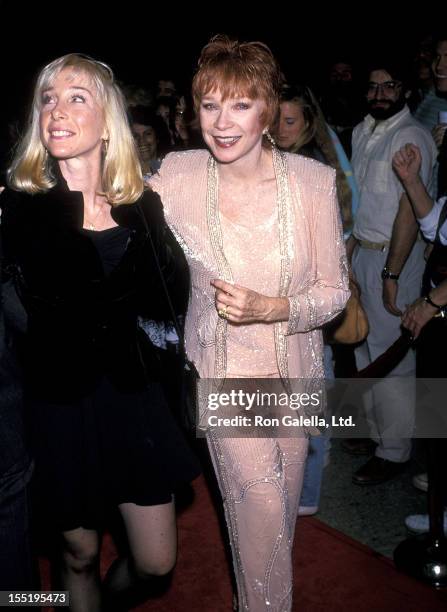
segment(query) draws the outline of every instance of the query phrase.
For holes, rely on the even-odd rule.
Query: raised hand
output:
[[[415,181],[418,178],[422,160],[420,150],[415,144],[407,143],[393,155],[392,166],[398,177],[403,183]]]

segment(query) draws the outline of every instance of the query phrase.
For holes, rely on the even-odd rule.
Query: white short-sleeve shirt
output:
[[[393,224],[399,208],[399,202],[404,189],[392,168],[392,158],[395,152],[409,142],[418,146],[422,155],[421,177],[430,193],[433,175],[433,169],[437,154],[436,146],[430,132],[412,117],[406,105],[402,110],[387,120],[377,122],[370,114],[354,129],[352,142],[353,146],[352,163],[354,174],[358,184],[360,193],[360,202],[355,221],[353,233],[356,238],[373,242],[382,243],[391,239]]]

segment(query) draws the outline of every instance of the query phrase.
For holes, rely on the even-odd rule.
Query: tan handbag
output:
[[[349,298],[344,311],[332,322],[325,328],[325,338],[328,343],[337,344],[355,344],[364,340],[367,336],[369,332],[369,325],[367,316],[360,300],[360,293],[359,288],[356,282],[350,279],[349,283],[349,287],[351,294]]]

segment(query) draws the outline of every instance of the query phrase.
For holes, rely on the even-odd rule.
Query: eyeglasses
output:
[[[368,94],[376,94],[380,89],[386,93],[391,93],[403,85],[400,81],[387,81],[382,83],[369,82],[367,88]]]

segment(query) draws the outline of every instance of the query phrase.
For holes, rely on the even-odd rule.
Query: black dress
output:
[[[106,508],[127,502],[145,505],[168,503],[176,489],[198,475],[199,466],[170,413],[161,382],[161,367],[157,351],[137,325],[139,315],[162,321],[169,317],[145,228],[136,205],[121,205],[112,212],[118,227],[100,232],[82,230],[83,206],[82,194],[69,191],[60,177],[59,185],[46,194],[34,196],[8,191],[1,197],[5,266],[14,277],[28,316],[25,387],[32,443],[36,463],[35,484],[41,506],[59,530],[100,527]],[[175,306],[180,313],[184,310],[187,297],[186,266],[165,225],[158,195],[145,193],[139,204],[146,217],[157,254]]]

